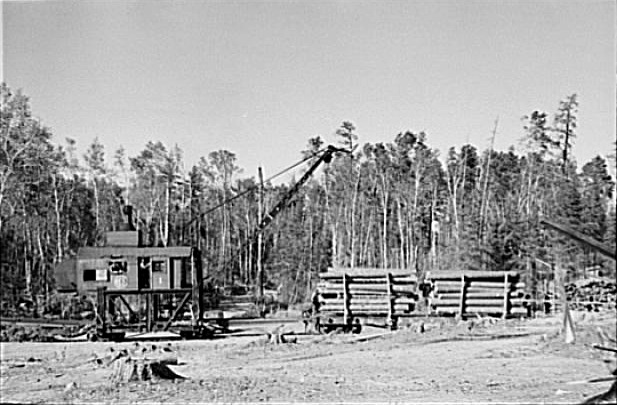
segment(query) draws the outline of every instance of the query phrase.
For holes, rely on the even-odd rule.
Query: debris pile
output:
[[[612,310],[616,309],[617,287],[615,280],[599,278],[581,280],[566,285],[565,288],[567,299],[570,303],[570,308],[577,310],[597,311],[604,310]]]

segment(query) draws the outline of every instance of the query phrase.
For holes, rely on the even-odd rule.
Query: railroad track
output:
[[[57,328],[88,325],[93,323],[95,321],[89,320],[70,320],[54,319],[32,318],[25,318],[21,317],[17,318],[5,317],[0,317],[0,323],[5,325],[26,326],[39,326],[37,327],[52,329]],[[281,319],[249,318],[217,318],[220,319],[227,320],[230,326],[240,327],[241,326],[257,326],[286,323],[294,323],[299,322],[303,319],[297,318],[290,319],[286,318]]]
[[[95,321],[87,320],[73,320],[53,319],[31,318],[21,318],[0,317],[0,322],[4,325],[8,324],[18,326],[37,326],[42,328],[51,329],[67,327],[78,326],[82,326],[93,323]]]

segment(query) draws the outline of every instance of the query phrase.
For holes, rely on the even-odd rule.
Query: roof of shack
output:
[[[107,257],[190,257],[192,248],[188,246],[158,247],[121,247],[107,246],[105,247],[83,247],[79,249],[77,255],[78,259],[93,259]]]

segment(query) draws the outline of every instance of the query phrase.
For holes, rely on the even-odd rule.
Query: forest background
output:
[[[532,111],[520,120],[525,135],[506,151],[482,150],[471,144],[441,152],[430,147],[430,134],[403,130],[387,142],[362,144],[351,121],[333,129],[336,146],[354,151],[350,154],[339,153],[307,182],[263,233],[265,286],[279,289],[284,303],[307,301],[319,273],[330,267],[412,268],[421,278],[428,270],[449,269],[517,270],[533,281],[554,278],[557,270],[568,280],[589,276],[594,271],[615,278],[614,263],[540,226],[542,216],[568,226],[616,249],[616,218],[614,194],[615,148],[579,166],[571,153],[577,141],[585,142],[584,134],[577,138],[578,100],[574,93],[557,102],[556,112]],[[145,246],[193,245],[201,250],[204,271],[220,285],[245,285],[253,289],[257,283],[256,247],[253,239],[259,216],[259,180],[241,171],[232,150],[213,150],[191,167],[186,167],[181,148],[152,140],[135,156],[128,156],[123,148],[110,152],[95,138],[83,156],[77,156],[75,139],[58,140],[32,113],[28,96],[4,83],[0,87],[0,276],[2,300],[24,296],[46,301],[55,293],[54,268],[63,260],[75,255],[79,247],[104,245],[104,232],[118,230],[125,221],[123,206],[131,205]],[[298,156],[304,165],[295,167],[298,178],[327,146],[321,136],[310,137]],[[263,186],[266,212],[293,186],[293,179],[287,184],[267,180]],[[498,133],[499,121],[495,120],[492,141]]]

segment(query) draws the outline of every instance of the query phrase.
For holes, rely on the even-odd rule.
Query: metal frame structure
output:
[[[204,299],[206,294],[211,295],[212,291],[206,289],[204,285],[199,254],[196,249],[192,249],[191,259],[191,286],[187,288],[139,288],[121,289],[104,286],[98,287],[96,291],[97,312],[96,319],[96,334],[98,338],[116,340],[124,338],[129,331],[145,333],[161,331],[174,331],[185,337],[208,337],[211,333],[210,329],[206,328],[204,316],[205,306]],[[186,314],[190,314],[190,319],[186,319]]]

